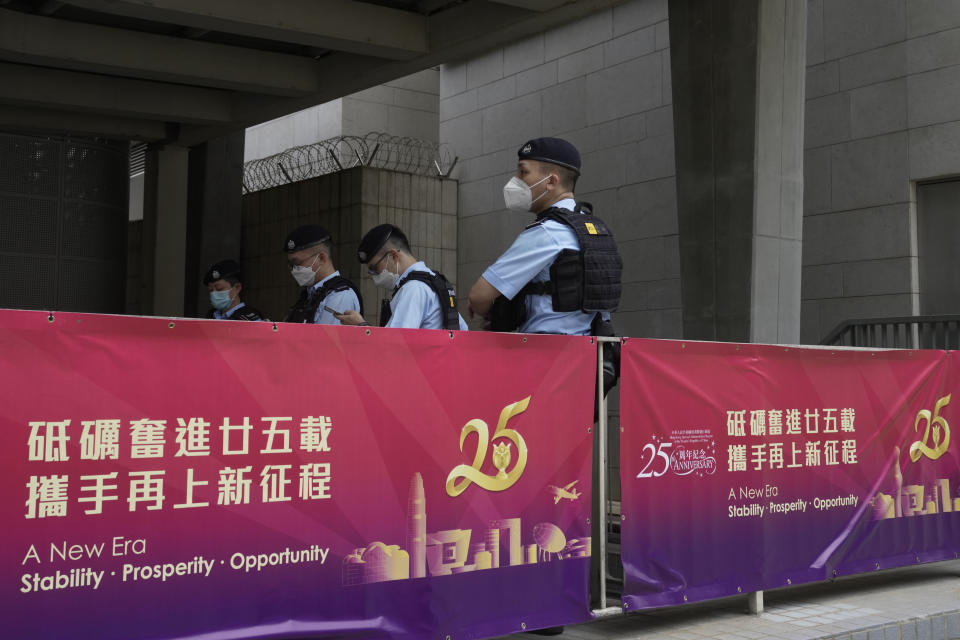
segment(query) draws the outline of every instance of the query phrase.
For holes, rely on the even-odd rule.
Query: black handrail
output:
[[[820,344],[827,345],[878,348],[933,349],[960,349],[960,315],[929,315],[846,320],[841,323],[822,340]]]

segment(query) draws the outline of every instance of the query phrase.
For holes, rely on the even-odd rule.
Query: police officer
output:
[[[211,307],[207,315],[208,318],[253,321],[263,320],[262,314],[256,309],[245,304],[241,299],[242,282],[239,264],[233,260],[224,260],[215,264],[208,270],[203,279],[203,284],[207,286],[209,294]]]
[[[433,271],[412,255],[407,236],[397,227],[388,223],[372,228],[362,239],[358,248],[358,260],[366,266],[377,287],[393,292],[391,299],[382,302],[380,317],[381,326],[400,328],[467,330],[467,324],[457,311],[455,291],[443,275]],[[349,312],[338,316],[342,323],[356,325],[367,324],[360,313]]]
[[[580,335],[612,335],[612,327],[603,327],[619,302],[622,265],[612,234],[604,223],[593,215],[589,204],[577,202],[574,192],[581,165],[579,153],[573,145],[559,138],[538,138],[527,142],[519,149],[517,173],[503,188],[505,204],[509,210],[534,213],[537,217],[516,239],[510,248],[488,267],[470,290],[468,312],[489,318],[493,330]]]
[[[287,314],[284,322],[323,324],[341,324],[334,313],[352,310],[362,313],[362,299],[358,288],[335,269],[331,259],[332,238],[326,229],[318,225],[304,225],[293,230],[287,237],[284,247],[292,277],[302,288],[300,298]]]
[[[516,239],[509,249],[484,271],[470,290],[468,312],[488,318],[493,330],[560,334],[614,336],[609,312],[616,308],[620,298],[622,263],[612,233],[600,219],[593,216],[590,204],[576,201],[574,190],[581,166],[580,156],[573,144],[558,138],[538,138],[527,142],[518,150],[517,173],[503,188],[505,205],[510,210],[533,213],[537,217]],[[604,394],[616,383],[619,370],[619,344],[604,343]],[[593,536],[601,535],[599,501],[595,493],[592,512]],[[559,635],[564,627],[553,627],[533,632],[542,635]],[[599,585],[599,574],[591,571],[591,580],[595,590]],[[594,468],[597,472],[596,453],[600,448],[595,447]],[[599,547],[594,548],[594,560],[596,564]]]

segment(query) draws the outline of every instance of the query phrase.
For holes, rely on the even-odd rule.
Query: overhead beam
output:
[[[38,131],[67,135],[73,134],[121,139],[140,140],[150,142],[166,140],[174,133],[168,123],[91,114],[76,113],[67,111],[0,105],[0,129]]]
[[[68,4],[99,12],[210,30],[397,60],[411,59],[428,52],[427,19],[418,14],[351,0],[221,0],[68,0]]]
[[[312,97],[268,100],[246,96],[236,100],[234,112],[241,126],[250,126],[387,82],[431,67],[476,55],[578,19],[617,4],[623,0],[576,0],[551,11],[540,13],[485,0],[473,0],[430,16],[430,53],[413,60],[385,63],[381,60],[335,53],[325,59],[320,78],[321,90]],[[182,144],[190,145],[228,133],[231,129],[221,126],[189,126],[183,128],[180,139]]]
[[[561,3],[555,8],[543,11],[534,9],[534,5],[545,4],[535,1],[497,2],[490,0],[472,0],[430,17],[430,38],[431,58],[440,57],[439,63],[446,63],[481,53],[500,46],[504,46],[530,36],[576,20],[618,4],[624,0],[573,0]]]
[[[131,80],[98,75],[8,63],[0,63],[0,105],[33,106],[112,115],[127,118],[202,124],[225,124],[234,121],[229,92],[138,80]]]
[[[318,91],[317,62],[308,58],[94,25],[37,16],[0,8],[0,60],[4,60],[91,72],[242,91],[288,96],[313,94]]]
[[[504,4],[528,10],[541,12],[555,9],[564,4],[572,2],[574,0],[492,0],[499,4]]]

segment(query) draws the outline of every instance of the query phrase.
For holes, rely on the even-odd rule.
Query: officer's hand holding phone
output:
[[[338,313],[330,310],[334,317],[344,325],[353,325],[355,326],[368,324],[360,313],[355,310],[349,309],[342,313]]]

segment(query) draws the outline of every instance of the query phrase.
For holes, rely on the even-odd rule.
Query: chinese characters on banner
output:
[[[85,505],[84,515],[104,514],[104,503],[124,502],[132,513],[142,504],[146,511],[162,510],[166,501],[164,483],[167,472],[162,466],[167,444],[168,421],[164,419],[137,419],[124,422],[119,419],[67,420],[58,421],[30,421],[26,458],[31,462],[66,463],[71,460],[66,446],[73,436],[70,427],[79,432],[79,459],[72,466],[82,468],[82,461],[110,460],[151,461],[154,468],[127,471],[121,479],[119,472],[75,475],[73,481],[79,488],[76,505]],[[261,503],[330,499],[331,466],[329,462],[309,462],[304,464],[263,464],[255,471],[252,465],[221,467],[214,478],[202,479],[193,467],[185,469],[186,496],[184,502],[170,505],[172,509],[202,508],[211,506],[250,504],[251,486],[256,477],[260,488],[259,499]],[[259,418],[261,445],[253,450],[265,461],[274,460],[273,456],[293,453],[291,431],[299,441],[298,452],[302,454],[331,452],[329,441],[333,427],[331,418],[326,416],[306,416],[297,421],[289,416]],[[26,519],[68,516],[68,491],[71,479],[69,474],[54,473],[50,475],[31,475],[27,483]],[[211,421],[197,417],[170,421],[174,426],[170,458],[211,456]],[[227,417],[215,428],[219,433],[216,455],[226,460],[231,456],[248,456],[251,452],[251,434],[255,425],[248,416],[234,423]],[[298,484],[295,493],[292,487],[295,478]]]
[[[0,311],[0,375],[6,394],[0,413],[3,520],[6,524],[0,578],[7,590],[4,634],[18,638],[93,637],[108,640],[264,637],[361,635],[483,637],[589,620],[591,449],[596,350],[588,337],[535,336],[298,325],[160,319],[19,311]]]
[[[960,376],[956,354],[936,351],[867,351],[789,348],[775,346],[628,340],[623,350],[621,472],[623,502],[622,551],[625,573],[625,605],[629,609],[671,605],[796,584],[911,563],[953,558],[960,549],[960,528],[951,513],[960,509],[960,448],[950,436],[950,421],[960,419],[949,400]],[[923,516],[915,525],[905,519]]]
[[[806,410],[792,409],[727,410],[727,436],[732,440],[727,449],[728,472],[746,471],[750,465],[755,470],[785,468],[783,447],[787,446],[787,468],[831,466],[842,464],[856,464],[856,440],[853,436],[854,430],[855,412],[853,408],[844,408],[839,411],[835,408],[823,408],[822,413],[823,426],[821,431],[821,409]],[[748,431],[751,442],[746,444]],[[749,430],[746,428],[749,414]]]

